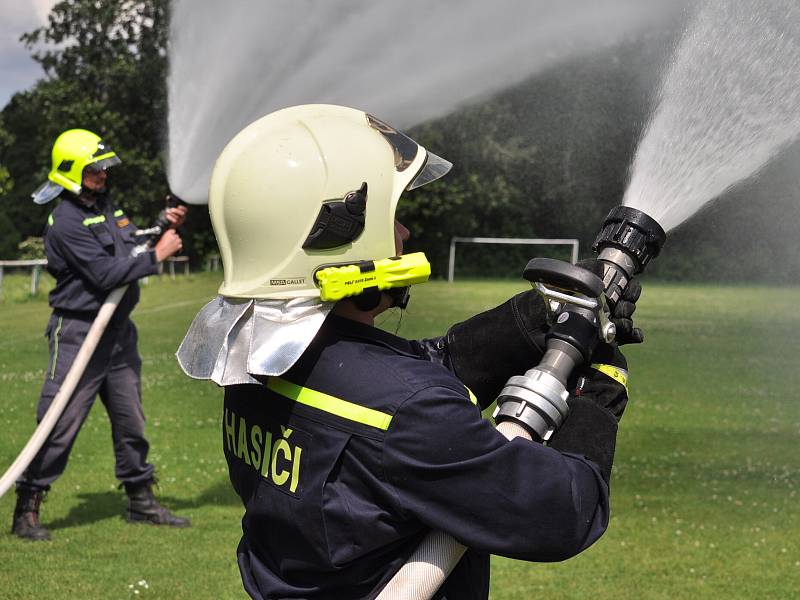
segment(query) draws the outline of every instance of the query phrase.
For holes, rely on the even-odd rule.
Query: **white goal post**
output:
[[[456,243],[463,243],[511,244],[540,245],[568,245],[572,247],[571,260],[573,264],[577,262],[579,250],[579,241],[576,239],[558,239],[536,238],[502,238],[480,237],[452,237],[450,244],[448,274],[448,282],[454,281]]]

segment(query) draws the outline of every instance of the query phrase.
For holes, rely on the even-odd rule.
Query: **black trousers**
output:
[[[137,348],[137,332],[132,320],[126,319],[123,323],[107,327],[71,398],[47,440],[18,482],[18,486],[35,490],[47,489],[64,471],[76,437],[98,395],[105,406],[111,423],[112,437],[116,462],[115,475],[122,483],[136,483],[151,480],[155,468],[146,461],[149,445],[144,436],[145,419],[141,399],[141,360]],[[37,422],[41,421],[71,366],[91,326],[91,321],[52,314],[45,334],[49,337],[50,359],[37,410]]]

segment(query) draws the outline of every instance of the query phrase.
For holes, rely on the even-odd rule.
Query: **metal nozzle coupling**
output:
[[[566,342],[550,338],[547,344],[547,350],[539,365],[520,376],[510,377],[497,399],[497,407],[493,415],[496,422],[511,420],[523,425],[540,440],[547,440],[554,431],[558,429],[568,415],[570,410],[567,401],[569,394],[566,388],[566,381],[576,364],[583,360],[579,351]]]
[[[492,417],[499,423],[505,420],[512,420],[522,424],[540,440],[547,440],[550,434],[560,426],[569,413],[567,399],[569,395],[564,385],[550,374],[537,368],[529,370],[524,376],[511,377],[497,399],[497,407]]]

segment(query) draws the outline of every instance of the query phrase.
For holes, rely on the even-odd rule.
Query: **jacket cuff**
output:
[[[145,254],[149,256],[150,265],[151,269],[149,274],[156,275],[159,271],[159,263],[156,257],[155,250],[150,249]]]

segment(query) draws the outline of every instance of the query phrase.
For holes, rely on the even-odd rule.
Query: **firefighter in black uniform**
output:
[[[481,415],[511,375],[523,373],[541,359],[547,327],[543,302],[531,291],[455,326],[440,338],[412,342],[373,327],[375,317],[392,306],[405,307],[408,285],[426,280],[430,268],[420,254],[402,255],[402,246],[409,233],[393,216],[400,193],[441,177],[451,166],[390,126],[361,111],[324,104],[286,108],[253,123],[231,141],[218,160],[212,179],[209,208],[226,270],[219,297],[200,311],[177,354],[187,374],[225,385],[222,442],[232,484],[245,506],[238,560],[245,590],[254,598],[375,598],[431,529],[444,531],[469,548],[438,592],[436,598],[488,598],[490,553],[531,561],[559,561],[579,553],[602,535],[609,521],[609,481],[617,424],[626,403],[625,361],[615,346],[602,345],[592,361],[616,366],[617,380],[588,365],[575,375],[570,417],[547,445],[519,438],[509,441]],[[624,301],[617,320],[622,337],[632,333],[632,302]]]
[[[37,421],[43,418],[79,350],[100,307],[111,290],[122,285],[129,285],[70,400],[47,440],[17,483],[17,499],[12,528],[14,534],[29,540],[49,540],[49,532],[39,522],[39,509],[44,494],[65,469],[72,445],[98,393],[106,408],[111,422],[117,477],[123,484],[128,496],[127,520],[182,527],[189,524],[188,520],[174,515],[158,503],[153,494],[154,466],[146,461],[149,445],[144,436],[144,422],[140,391],[141,359],[137,350],[137,331],[129,316],[139,298],[138,279],[158,272],[158,264],[182,248],[181,239],[173,228],[169,228],[151,251],[138,244],[135,227],[123,210],[111,202],[106,191],[106,169],[120,162],[116,154],[94,133],[79,128],[63,132],[54,144],[52,169],[47,182],[33,194],[34,201],[42,205],[60,195],[62,200],[49,216],[44,236],[48,270],[57,281],[48,301],[53,310],[46,329],[50,347],[50,359],[37,410]],[[167,218],[174,227],[185,220],[186,208],[168,209]]]

